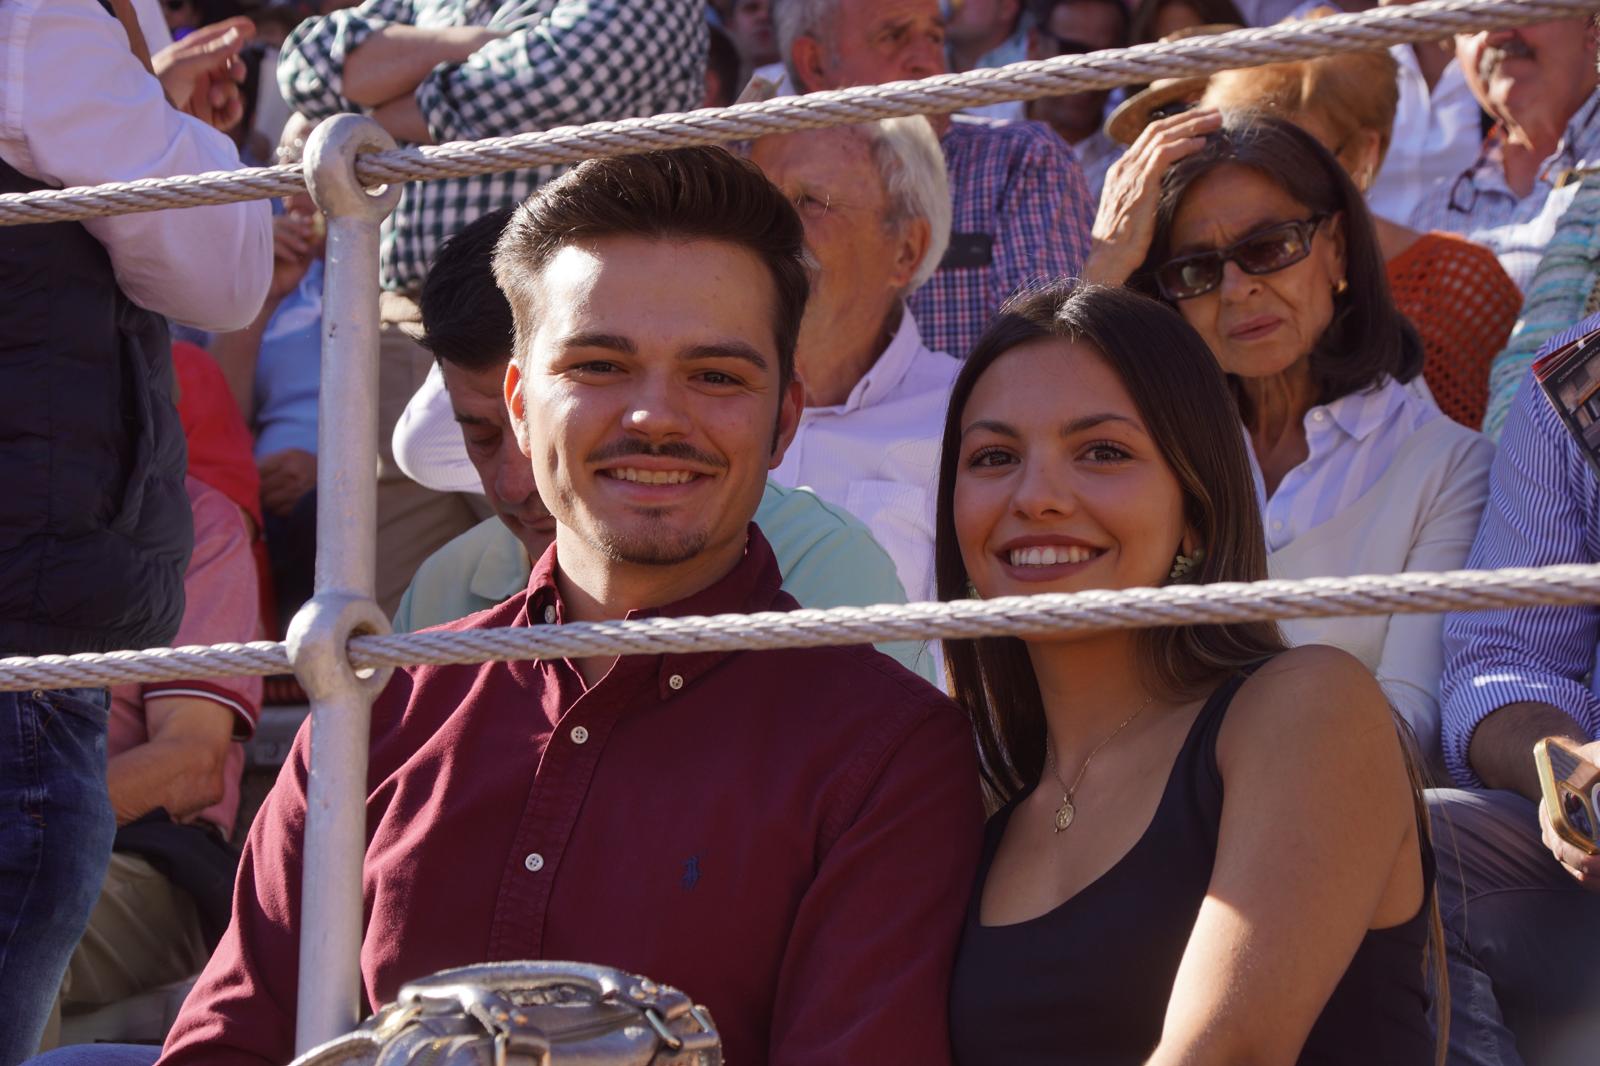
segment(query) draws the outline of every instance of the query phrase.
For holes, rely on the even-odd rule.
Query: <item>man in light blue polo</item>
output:
[[[410,477],[438,491],[483,491],[497,514],[443,546],[422,565],[404,596],[393,621],[396,631],[412,631],[454,620],[499,604],[526,587],[532,564],[555,537],[555,522],[539,497],[528,460],[518,449],[504,404],[503,381],[512,346],[512,310],[494,280],[490,258],[511,211],[507,209],[481,217],[443,245],[432,264],[419,301],[425,335],[422,342],[435,354],[437,364],[397,425],[394,442],[395,458]],[[809,490],[783,488],[769,481],[755,516],[776,557],[787,591],[808,608],[904,602],[906,597],[890,558],[858,519],[819,500]],[[885,643],[880,649],[932,681],[933,656],[924,643]]]

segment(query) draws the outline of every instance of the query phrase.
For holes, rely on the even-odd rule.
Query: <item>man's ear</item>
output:
[[[808,93],[831,87],[827,83],[825,50],[816,38],[807,35],[803,35],[796,38],[792,44],[790,57],[793,75],[798,83],[797,87],[801,93]]]
[[[796,376],[791,380],[781,396],[769,470],[776,469],[782,462],[787,449],[795,436],[804,406],[804,386]]]
[[[931,227],[926,219],[918,217],[910,220],[901,227],[895,261],[889,279],[891,288],[897,292],[902,292],[908,287],[928,252],[931,240]]]
[[[521,374],[518,359],[514,355],[507,364],[503,385],[503,393],[511,424],[521,453],[531,458],[531,443],[528,438],[525,415],[525,404],[521,386]]]

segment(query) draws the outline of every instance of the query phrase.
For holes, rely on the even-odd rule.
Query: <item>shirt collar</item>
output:
[[[527,550],[519,539],[501,524],[506,535],[493,537],[481,556],[469,580],[469,589],[474,596],[496,603],[503,602],[527,587],[530,562]]]
[[[924,351],[919,328],[909,307],[902,304],[900,325],[884,350],[853,388],[844,403],[833,408],[821,408],[839,413],[848,413],[882,402],[896,391],[920,353]]]
[[[1408,393],[1404,386],[1392,379],[1386,378],[1382,384],[1371,389],[1342,396],[1325,405],[1314,406],[1307,414],[1305,423],[1309,440],[1314,436],[1313,423],[1319,412],[1324,412],[1340,430],[1356,441],[1364,441],[1381,427],[1392,419],[1407,402]]]
[[[1595,162],[1594,155],[1600,147],[1600,89],[1596,89],[1570,119],[1554,152],[1542,165],[1537,178],[1538,183],[1558,184],[1565,173],[1582,164]],[[1498,188],[1512,194],[1505,182],[1502,162],[1504,135],[1504,126],[1496,125],[1486,137],[1478,161],[1469,173],[1473,186]]]
[[[683,599],[658,608],[630,610],[626,616],[627,620],[741,613],[788,609],[779,602],[782,578],[775,556],[757,525],[752,521],[747,528],[747,542],[743,556],[731,571],[713,584]],[[557,585],[556,546],[553,542],[533,567],[528,580],[526,605],[516,620],[516,625],[543,624],[548,620],[558,625],[568,619]],[[664,700],[673,699],[732,652],[659,654],[655,668],[658,696]]]

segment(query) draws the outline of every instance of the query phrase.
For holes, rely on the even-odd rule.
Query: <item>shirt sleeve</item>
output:
[[[18,5],[6,17],[0,48],[0,155],[20,172],[53,186],[67,187],[239,169],[239,157],[229,138],[167,104],[161,85],[132,55],[122,26],[92,0],[55,0],[34,6]],[[265,298],[272,265],[270,206],[260,201],[90,218],[81,223],[107,250],[119,286],[134,303],[204,330],[240,329],[253,319]]]
[[[259,592],[255,562],[242,512],[230,499],[190,478],[189,484],[195,529],[195,547],[184,577],[185,611],[173,647],[256,640],[259,627]],[[176,680],[142,685],[140,698],[187,697],[210,700],[229,710],[234,718],[234,739],[245,740],[253,733],[258,720],[263,684],[259,676]]]
[[[982,836],[982,811],[976,788],[977,770],[970,733],[961,715],[953,712],[924,719],[899,745],[883,754],[855,815],[823,857],[817,875],[798,907],[782,965],[772,1015],[769,1062],[774,1066],[820,1063],[916,1063],[920,1066],[943,1066],[950,1062],[947,1011],[950,975]]]
[[[1451,613],[1444,620],[1445,667],[1440,691],[1444,759],[1454,781],[1465,787],[1484,787],[1468,761],[1468,747],[1477,724],[1497,709],[1516,702],[1541,702],[1566,711],[1590,737],[1600,736],[1600,702],[1583,682],[1593,665],[1600,631],[1600,607],[1548,607]],[[1592,495],[1586,481],[1593,476],[1530,375],[1524,382],[1491,469],[1488,503],[1466,566],[1475,570],[1594,562],[1585,540],[1596,516],[1586,513]]]
[[[1396,614],[1389,619],[1377,674],[1390,701],[1411,727],[1426,760],[1437,763],[1440,740],[1438,693],[1443,664],[1442,636],[1443,618],[1437,614]],[[1404,572],[1436,572],[1460,569],[1467,559],[1483,510],[1493,446],[1479,436],[1460,454],[1429,507],[1405,563]]]
[[[464,63],[440,65],[418,85],[415,97],[435,143],[500,136],[615,118],[632,111],[625,102],[654,94],[652,88],[662,79],[662,69],[685,66],[686,56],[698,49],[702,68],[708,40],[703,18],[691,21],[692,36],[684,38],[680,2],[640,4],[618,0],[558,0],[547,12],[511,22],[514,27],[505,37],[485,44]]]
[[[185,1002],[168,1036],[159,1066],[276,1066],[294,1058],[301,895],[310,719],[306,720],[295,739],[289,758],[251,827],[238,869],[230,924]]]
[[[1087,256],[1094,211],[1084,176],[1067,145],[1054,132],[1035,122],[1017,124],[1031,134],[1001,201],[1009,207],[997,220],[989,307],[994,310],[1016,292],[1043,280],[1080,274]]]
[[[365,109],[343,96],[343,68],[348,55],[374,32],[389,24],[415,24],[415,0],[367,0],[356,7],[341,9],[324,16],[304,19],[286,38],[279,55],[277,73],[279,88],[289,109],[318,119],[344,112],[360,113]]]

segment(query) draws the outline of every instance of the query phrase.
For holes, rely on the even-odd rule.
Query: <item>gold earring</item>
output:
[[[1348,290],[1349,286],[1347,279],[1341,278],[1336,283],[1333,290],[1335,296],[1342,296]]]
[[[1192,554],[1186,555],[1180,551],[1175,556],[1169,577],[1172,582],[1179,583],[1186,581],[1194,570],[1204,558],[1204,550],[1196,549]]]

